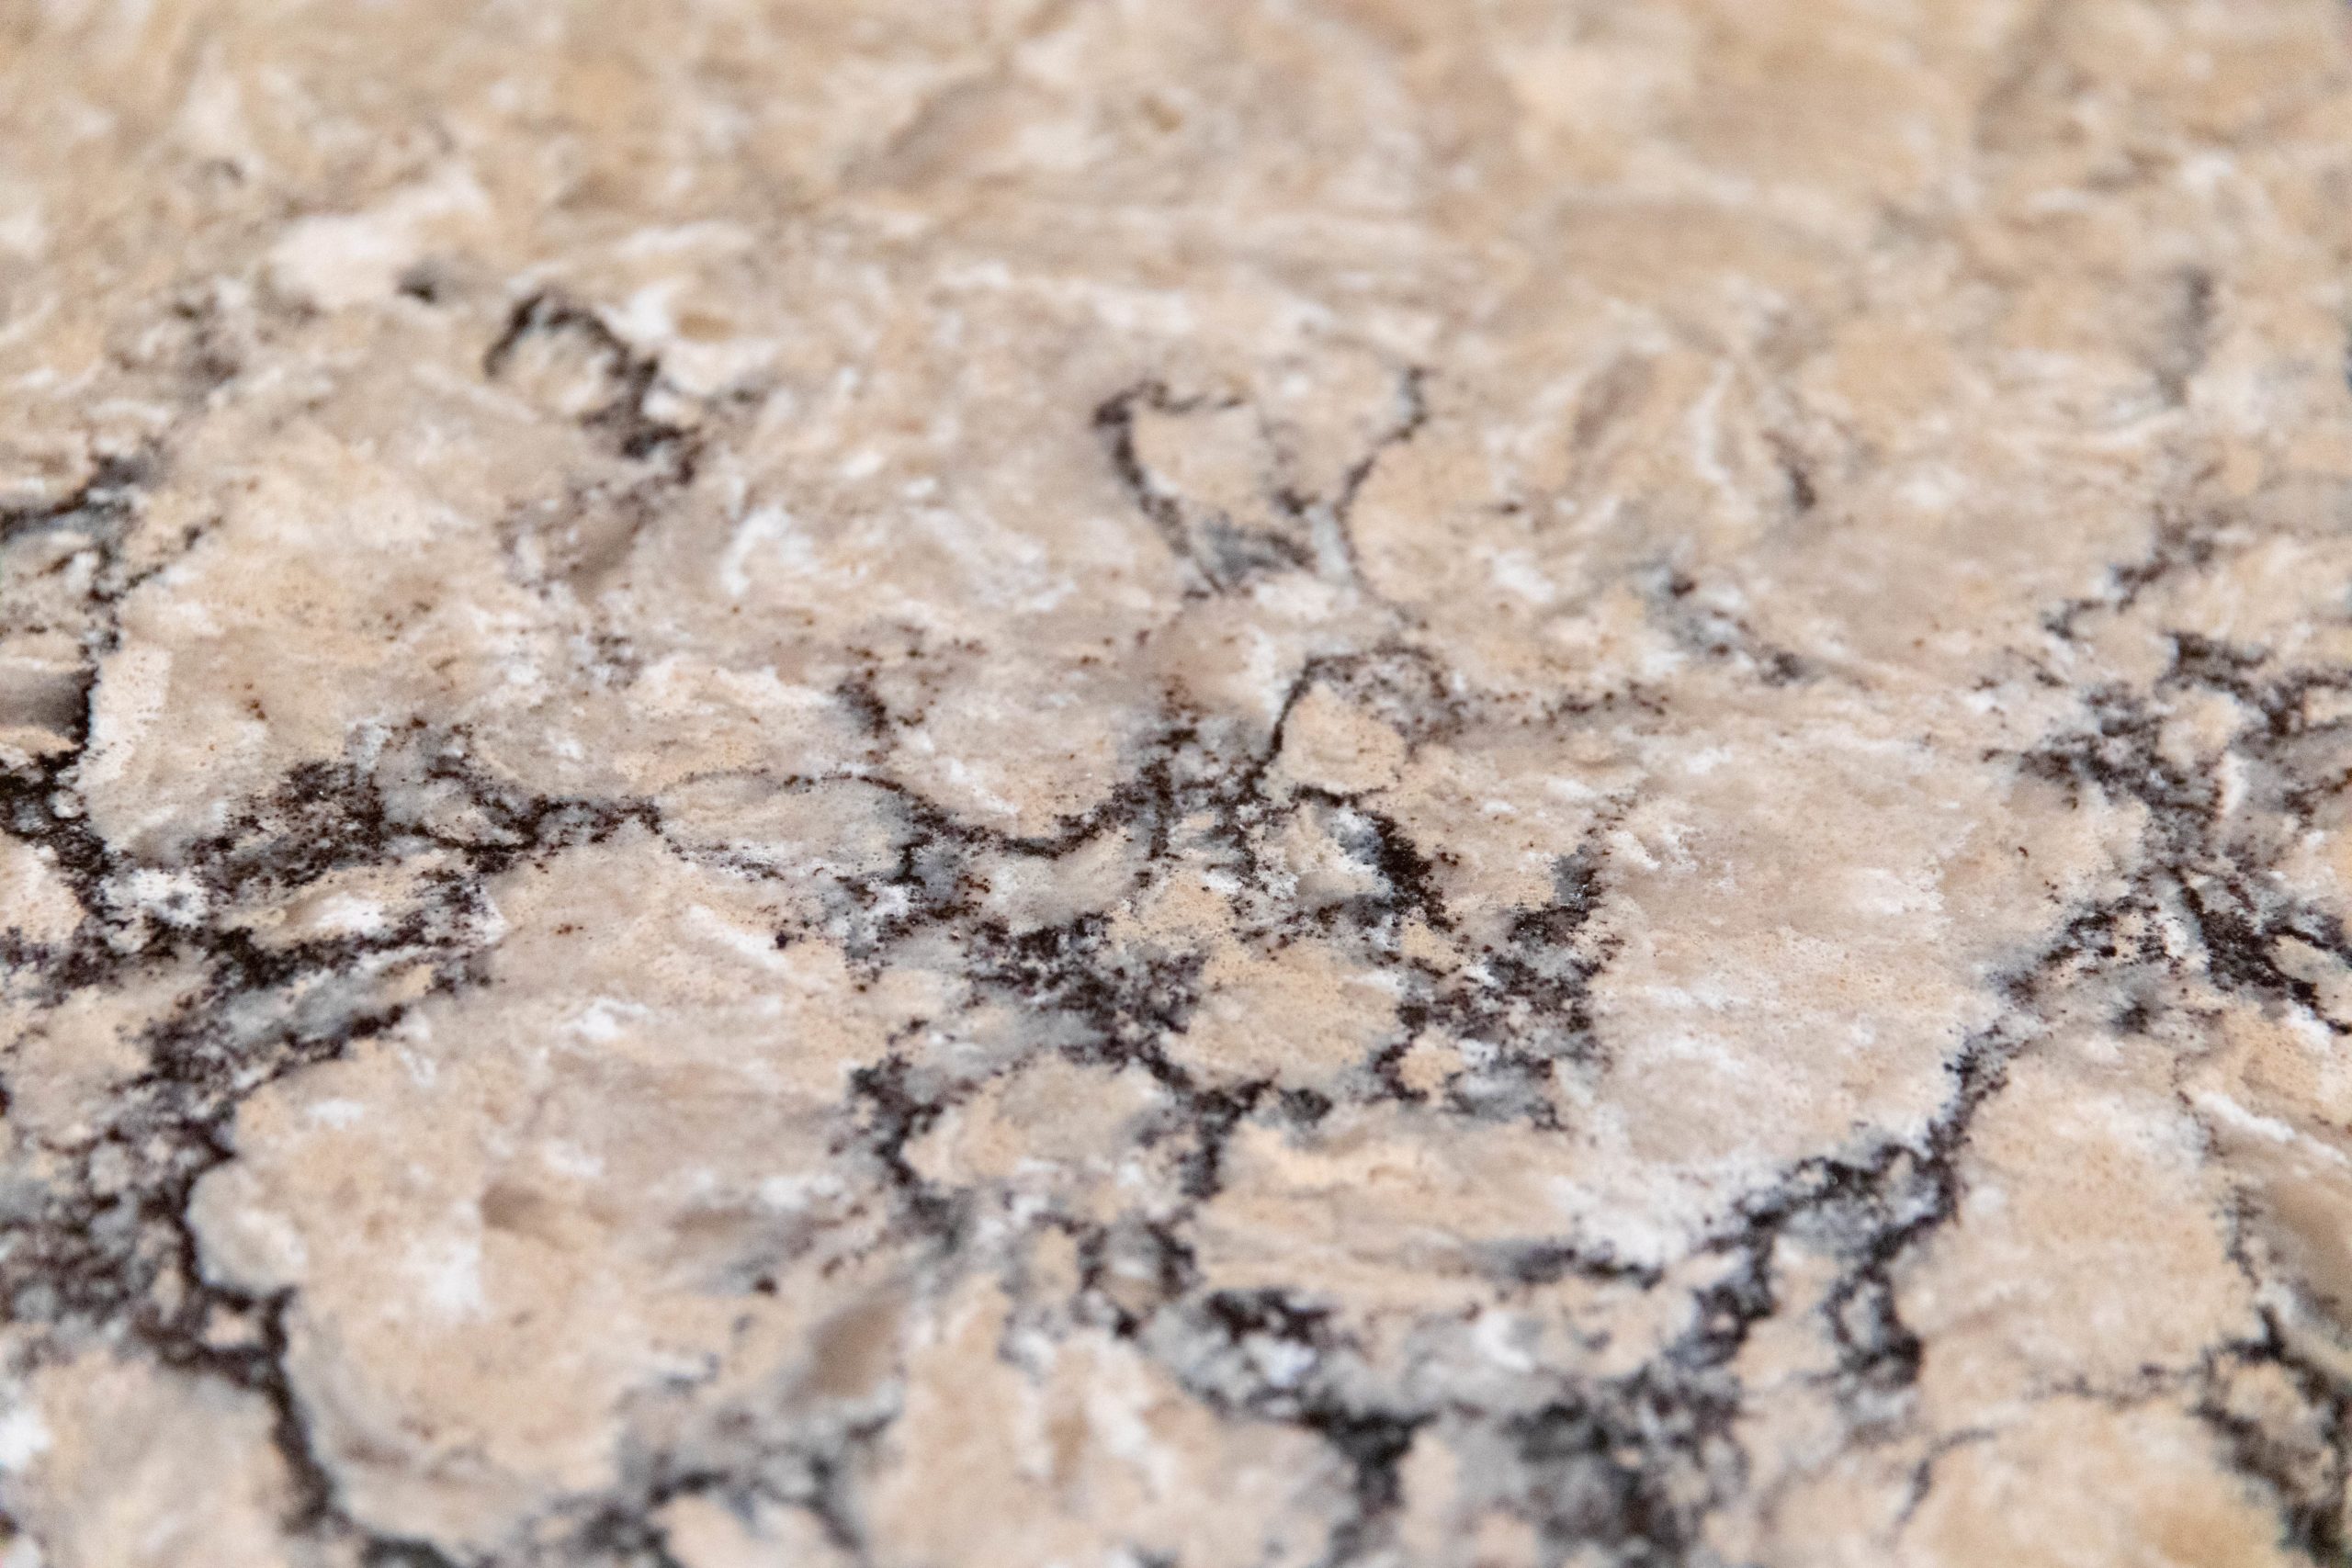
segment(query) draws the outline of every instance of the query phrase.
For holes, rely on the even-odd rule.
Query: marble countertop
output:
[[[2243,1568],[2352,1560],[2352,22],[2335,0],[1046,0],[324,5],[22,0],[0,7],[0,1556],[4,1568]]]

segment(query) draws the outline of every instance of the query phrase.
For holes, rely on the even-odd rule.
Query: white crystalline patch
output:
[[[1487,1312],[1481,1314],[1473,1326],[1472,1339],[1481,1352],[1498,1365],[1517,1372],[1533,1372],[1537,1364],[1520,1342],[1521,1336],[1521,1321],[1512,1314],[1501,1312]]]
[[[379,214],[311,218],[296,222],[270,255],[273,276],[281,285],[325,308],[340,308],[390,294],[401,271],[417,259],[418,248],[407,228]]]
[[[17,1404],[0,1413],[0,1473],[18,1473],[51,1446],[51,1435],[37,1409],[28,1404]]]
[[[145,868],[131,874],[123,879],[122,888],[131,905],[166,924],[187,928],[201,921],[209,901],[204,887],[191,875]]]
[[[1087,1387],[1084,1404],[1090,1428],[1107,1452],[1145,1475],[1156,1488],[1172,1490],[1175,1483],[1175,1456],[1157,1439],[1143,1414],[1151,1395],[1133,1364],[1123,1359],[1102,1368]]]
[[[621,336],[635,344],[662,342],[674,334],[676,328],[673,301],[684,285],[684,279],[671,276],[639,288],[628,296],[613,316],[612,326]]]
[[[691,397],[712,397],[772,366],[778,353],[776,341],[757,334],[724,332],[725,319],[713,320],[707,314],[690,329],[681,323],[682,313],[693,323],[693,310],[681,311],[676,299],[688,287],[688,278],[674,276],[644,286],[631,294],[610,318],[615,330],[639,350],[660,356],[663,381]]]
[[[600,998],[594,1000],[571,1019],[571,1029],[582,1040],[596,1043],[608,1043],[620,1037],[624,1031],[624,1019],[644,1015],[646,1010],[610,998]]]
[[[2245,1132],[2278,1145],[2300,1145],[2335,1166],[2349,1163],[2341,1152],[2316,1139],[2310,1138],[2284,1122],[2252,1111],[2229,1096],[2213,1090],[2201,1090],[2191,1097],[2196,1106],[2216,1119]]]
[[[1687,421],[1692,469],[1717,491],[1734,515],[1743,515],[1753,510],[1753,503],[1724,460],[1722,405],[1732,377],[1728,366],[1716,371],[1703,395],[1692,405]]]
[[[1018,818],[1019,808],[1015,803],[987,786],[984,774],[959,758],[949,758],[943,763],[945,775],[966,792],[968,797],[994,814],[1008,818]]]
[[[335,894],[322,900],[312,913],[311,924],[321,934],[370,936],[382,932],[387,923],[386,911],[381,900],[354,894]]]
[[[1489,577],[1497,586],[1537,606],[1548,606],[1559,597],[1558,588],[1537,566],[1531,552],[1523,548],[1496,551],[1488,559]]]
[[[621,1036],[621,1021],[604,1006],[594,1006],[571,1021],[571,1031],[582,1039],[591,1039],[600,1044]]]
[[[720,586],[729,598],[741,599],[750,589],[751,580],[748,568],[754,555],[765,548],[777,547],[793,569],[803,570],[813,563],[805,542],[793,536],[791,516],[780,506],[769,505],[752,509],[737,525],[720,559],[718,572]]]
[[[443,1316],[450,1318],[479,1316],[487,1306],[481,1274],[481,1254],[479,1235],[469,1230],[462,1234],[445,1234],[418,1240],[409,1250],[405,1260],[408,1271],[418,1280],[423,1302]]]
[[[602,1175],[605,1168],[604,1159],[593,1152],[565,1141],[550,1139],[541,1143],[537,1152],[541,1164],[550,1170],[576,1179],[592,1179]]]
[[[1946,511],[1958,502],[1964,491],[1959,476],[1948,468],[1937,467],[1923,470],[1905,481],[1899,492],[1903,500],[1917,510],[1933,513]]]
[[[773,1176],[763,1179],[756,1190],[759,1200],[765,1207],[781,1212],[792,1212],[804,1207],[818,1191],[819,1184],[815,1179],[805,1177]]]
[[[1244,1344],[1249,1358],[1268,1383],[1278,1388],[1295,1387],[1314,1366],[1317,1355],[1311,1347],[1262,1336],[1253,1336]]]
[[[2235,812],[2248,796],[2247,769],[2245,761],[2233,751],[2222,754],[2216,771],[2219,780],[2216,806],[2221,814],[2226,816]]]
[[[269,254],[270,278],[281,288],[322,308],[335,309],[390,297],[402,274],[426,253],[431,221],[456,213],[487,211],[487,197],[469,174],[454,170],[429,184],[410,188],[368,212],[309,217],[292,223]]]
[[[245,1164],[232,1161],[209,1172],[195,1189],[189,1216],[199,1245],[202,1272],[209,1279],[264,1292],[303,1283],[309,1274],[310,1255],[304,1234],[297,1220],[278,1207],[267,1179]]]
[[[171,682],[172,657],[166,649],[148,645],[134,645],[109,657],[91,699],[90,747],[80,768],[80,783],[85,790],[99,788],[119,779],[128,767],[139,742],[163,711]]]
[[[1656,871],[1660,865],[1658,859],[1652,855],[1638,838],[1622,829],[1614,829],[1608,835],[1607,841],[1611,852],[1620,856],[1629,863],[1645,871]]]
[[[695,929],[761,969],[788,972],[792,965],[777,951],[773,935],[743,927],[702,904],[691,905],[685,917]]]
[[[307,1108],[307,1118],[314,1124],[339,1130],[356,1125],[368,1116],[368,1108],[358,1101],[343,1099],[331,1099],[315,1101]]]
[[[1891,918],[1935,911],[1941,907],[1941,897],[1932,884],[1883,868],[1858,868],[1847,874],[1846,882],[1850,900],[1855,909],[1874,916]]]

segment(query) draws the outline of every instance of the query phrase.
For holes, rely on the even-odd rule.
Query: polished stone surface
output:
[[[6,1568],[1666,1567],[2227,1568],[2346,1562],[2352,1423],[2352,25],[2333,0],[1057,0],[330,5],[0,0],[0,1553]]]

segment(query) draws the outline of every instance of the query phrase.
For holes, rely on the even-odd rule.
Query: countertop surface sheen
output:
[[[0,0],[0,1568],[2278,1568],[2352,1563],[2352,15],[2334,0],[686,0],[660,5]]]

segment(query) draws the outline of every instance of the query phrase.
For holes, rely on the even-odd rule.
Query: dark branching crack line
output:
[[[1334,493],[1320,497],[1283,482],[1267,482],[1263,498],[1281,523],[1280,527],[1249,526],[1216,509],[1193,504],[1152,468],[1142,454],[1136,431],[1139,412],[1177,418],[1248,407],[1238,397],[1181,396],[1159,379],[1145,379],[1106,399],[1094,410],[1091,424],[1123,490],[1176,557],[1189,563],[1210,593],[1232,592],[1257,576],[1289,570],[1317,570],[1332,559],[1344,579],[1362,585],[1362,564],[1351,526],[1356,503],[1385,452],[1413,440],[1430,421],[1427,369],[1412,366],[1398,376],[1396,415],[1340,477]]]

